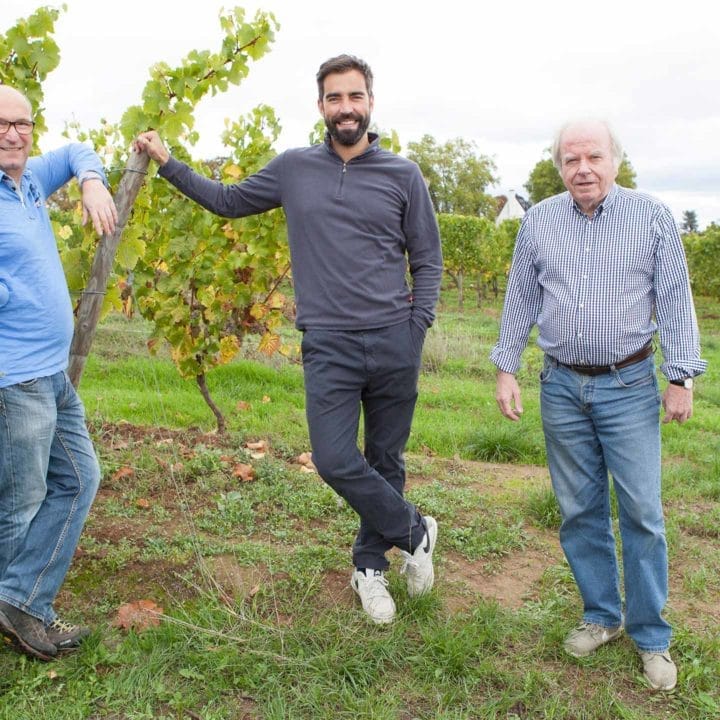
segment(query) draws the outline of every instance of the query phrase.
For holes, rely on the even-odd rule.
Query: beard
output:
[[[367,131],[370,123],[370,115],[362,115],[358,113],[344,113],[333,118],[325,116],[325,123],[331,137],[340,144],[344,146],[353,146],[361,140]],[[350,119],[357,121],[358,125],[356,129],[346,129],[338,127],[338,123]]]

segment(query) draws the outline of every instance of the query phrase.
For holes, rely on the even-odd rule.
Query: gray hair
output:
[[[612,156],[615,164],[615,168],[618,169],[624,157],[624,150],[618,136],[608,121],[596,118],[582,118],[564,123],[557,131],[554,137],[551,152],[551,157],[554,165],[559,172],[562,166],[562,160],[560,156],[560,145],[564,132],[571,127],[576,125],[590,123],[596,123],[602,126],[607,130],[609,137]]]

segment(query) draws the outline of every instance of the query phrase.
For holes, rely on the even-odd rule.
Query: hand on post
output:
[[[100,177],[83,180],[81,189],[83,213],[82,224],[85,225],[89,218],[92,222],[97,235],[110,234],[114,232],[118,218],[117,210],[113,198]]]
[[[134,142],[133,147],[136,152],[146,152],[149,157],[160,165],[166,164],[170,157],[170,154],[163,143],[158,133],[153,130],[149,130],[140,134]]]

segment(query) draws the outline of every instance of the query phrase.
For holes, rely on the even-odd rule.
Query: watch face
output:
[[[692,389],[694,385],[694,383],[693,378],[685,378],[683,382],[684,387],[687,389]]]

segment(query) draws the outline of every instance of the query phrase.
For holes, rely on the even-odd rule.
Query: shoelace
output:
[[[400,570],[400,574],[405,574],[408,569],[415,570],[419,567],[419,562],[413,559],[412,555],[404,551],[401,551],[402,556],[403,554],[404,561],[402,566]]]
[[[388,580],[383,576],[373,576],[367,577],[365,582],[369,597],[372,598],[379,595],[385,595],[384,591],[377,586],[382,584],[383,588],[388,588]]]
[[[77,630],[78,627],[69,623],[56,618],[48,627],[53,630],[62,633],[71,633]]]

